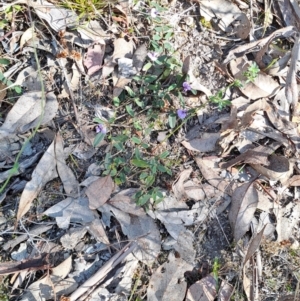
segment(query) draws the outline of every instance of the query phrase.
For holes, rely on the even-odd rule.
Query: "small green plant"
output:
[[[209,97],[210,102],[216,104],[219,109],[221,110],[225,108],[226,106],[230,106],[231,105],[231,101],[229,100],[225,100],[224,97],[227,90],[228,89],[233,86],[238,87],[242,87],[242,85],[240,81],[239,80],[235,80],[234,82],[229,85],[224,89],[219,90],[215,95]]]
[[[79,19],[86,17],[90,19],[95,17],[95,16],[103,11],[103,9],[111,4],[114,4],[118,1],[114,0],[105,1],[103,0],[62,0],[64,1],[59,1],[60,3],[59,4],[65,8],[70,9],[78,13]]]
[[[252,82],[253,83],[257,77],[260,71],[260,70],[257,64],[255,63],[257,62],[252,62],[250,66],[248,68],[246,72],[244,72],[244,75],[247,79],[246,83]]]
[[[6,78],[2,72],[0,72],[0,81],[10,89],[15,91],[16,93],[20,94],[22,92],[22,88],[18,85],[14,85],[14,83]],[[9,60],[4,58],[0,58],[0,66],[6,66],[10,64],[10,62]]]
[[[219,260],[219,258],[215,258],[213,264],[213,269],[212,273],[214,278],[216,282],[217,290],[218,292],[219,284],[218,280],[219,274],[219,270],[221,266]]]

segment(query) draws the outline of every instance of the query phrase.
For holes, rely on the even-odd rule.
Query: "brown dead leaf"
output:
[[[237,164],[243,163],[254,164],[269,165],[268,154],[269,156],[269,150],[273,151],[272,149],[266,146],[260,146],[256,148],[251,150],[248,150],[244,153],[227,162],[222,163],[221,162],[220,167],[226,169],[231,167]]]
[[[182,144],[185,147],[190,150],[200,152],[211,152],[215,150],[216,148],[216,143],[220,137],[220,133],[203,133],[202,137],[200,138],[193,139],[189,141],[183,141]]]
[[[86,195],[88,196],[89,200],[89,208],[92,209],[96,209],[102,206],[109,198],[114,189],[114,183],[111,177],[112,176],[108,176],[100,178],[95,181],[89,185],[86,191]]]
[[[191,270],[192,266],[180,258],[176,258],[171,252],[169,258],[169,262],[166,262],[159,267],[152,275],[150,279],[147,291],[147,300],[150,301],[173,300],[179,301],[184,300],[187,284],[184,278],[184,274],[187,270]]]
[[[60,134],[58,133],[56,137],[55,144],[55,150],[57,169],[60,178],[63,184],[65,192],[69,195],[74,196],[74,197],[78,196],[79,190],[79,185],[72,170],[67,166],[65,160],[65,156],[63,146],[63,140]]]
[[[277,236],[277,241],[279,242],[287,240],[289,240],[292,234],[293,228],[295,227],[299,220],[300,216],[300,202],[298,201],[293,201],[295,202],[290,202],[286,207],[282,208],[278,208],[274,209],[274,213],[276,217],[277,221],[276,229],[278,237]]]
[[[233,3],[229,1],[220,0],[212,1],[205,0],[201,2],[200,8],[201,14],[207,20],[209,20],[216,16],[220,21],[218,25],[220,29],[228,33],[233,34],[242,39],[246,39],[249,34],[251,26],[249,21],[246,15],[240,11],[240,9]]]
[[[247,250],[246,256],[245,256],[243,265],[250,259],[257,250],[259,248],[263,235],[264,231],[266,227],[266,224],[259,233],[255,233],[253,237],[252,237]]]
[[[176,197],[178,201],[182,201],[186,200],[187,196],[184,187],[184,182],[189,178],[191,173],[192,173],[192,168],[188,168],[190,169],[183,170],[177,178],[172,185],[172,189],[175,197]]]
[[[248,231],[250,223],[254,215],[258,202],[258,194],[254,186],[253,181],[248,183],[243,184],[237,188],[235,190],[232,195],[232,202],[228,217],[232,228],[234,233],[234,237],[236,242]]]
[[[222,281],[218,294],[218,301],[229,301],[232,295],[234,289],[232,285],[231,285],[226,281]]]
[[[300,186],[300,175],[295,175],[291,177],[288,182],[288,186]]]
[[[137,205],[133,197],[134,195],[137,191],[137,189],[131,188],[120,191],[110,199],[108,203],[116,208],[117,208],[122,211],[133,215],[141,216],[145,215],[145,212],[143,208]]]
[[[98,43],[89,47],[86,54],[85,54],[83,62],[84,66],[88,69],[87,74],[90,75],[94,74],[96,72],[101,69],[105,52],[105,44],[102,44]]]
[[[229,62],[237,57],[241,57],[241,56],[251,52],[253,52],[261,50],[264,46],[265,45],[269,43],[276,38],[282,37],[286,38],[294,35],[295,34],[295,30],[293,26],[287,26],[289,27],[282,28],[273,32],[272,34],[265,38],[237,47],[230,51],[229,52],[223,64],[228,64]],[[257,64],[261,63],[257,60],[256,60]],[[265,50],[264,53],[266,52]]]
[[[188,289],[185,301],[212,301],[216,298],[217,294],[217,285],[216,281],[213,276],[209,275],[195,283]]]
[[[19,221],[29,210],[32,202],[38,195],[46,183],[47,183],[58,176],[56,170],[56,162],[54,144],[54,140],[46,151],[33,172],[31,179],[26,185],[21,196],[18,210],[17,215],[17,221]]]
[[[270,180],[275,181],[280,181],[283,185],[287,184],[289,179],[293,172],[293,164],[287,158],[273,154],[269,157],[270,164],[266,167],[262,166],[258,164],[250,164],[252,168],[253,168],[259,173],[265,176]]]
[[[203,157],[205,158],[196,157],[195,160],[203,176],[208,182],[210,184],[214,187],[221,191],[230,195],[232,195],[232,191],[235,189],[236,185],[235,183],[231,183],[226,179],[225,179],[219,175],[221,173],[221,169],[218,166],[218,162],[214,161],[212,157]]]

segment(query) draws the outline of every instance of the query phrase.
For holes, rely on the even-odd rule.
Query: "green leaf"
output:
[[[144,103],[138,98],[136,98],[138,97],[134,98],[135,103],[140,107],[143,108],[144,107]]]
[[[167,88],[167,91],[171,91],[175,89],[177,86],[177,84],[175,83],[171,85]]]
[[[150,62],[149,62],[143,67],[142,71],[146,71],[150,69],[152,67],[152,63]]]
[[[132,159],[131,162],[134,166],[142,168],[148,168],[149,166],[148,162],[145,161],[141,159]]]
[[[4,58],[0,58],[0,64],[3,65],[9,65],[10,63],[10,61],[9,60]]]
[[[144,172],[141,173],[139,178],[142,180],[145,179],[148,175],[148,173]]]
[[[22,89],[21,86],[18,85],[14,87],[15,92],[19,94],[22,93]]]
[[[93,122],[103,124],[105,124],[105,120],[102,119],[98,117],[95,117],[93,120]]]
[[[133,135],[132,140],[135,144],[140,144],[141,143],[141,139],[137,138],[139,137],[134,136]]]
[[[137,201],[137,205],[140,205],[141,206],[147,203],[151,197],[151,195],[145,194],[141,196],[140,196]]]
[[[126,86],[124,87],[128,94],[132,97],[136,96],[135,95],[134,91],[130,88],[130,87]]]
[[[158,156],[160,157],[158,158],[163,159],[169,156],[170,153],[167,151],[165,151]]]
[[[118,107],[120,104],[120,99],[118,97],[114,97],[113,100],[113,102],[114,106]]]
[[[149,175],[145,180],[145,184],[148,186],[150,186],[154,183],[155,179],[155,176],[153,175]]]
[[[167,170],[166,167],[160,164],[158,165],[157,166],[157,167],[159,171],[164,173],[168,171]]]
[[[133,117],[134,117],[134,111],[132,109],[132,105],[130,104],[131,105],[126,105],[126,110],[129,115]]]
[[[159,41],[161,38],[159,35],[155,35],[151,38],[155,41]]]
[[[99,143],[100,145],[100,142],[104,139],[105,135],[104,133],[98,133],[95,138],[94,141],[93,146],[96,147]]]
[[[169,115],[168,120],[170,128],[174,128],[176,124],[176,115],[172,113],[170,114]]]
[[[135,129],[140,130],[142,130],[142,126],[141,126],[139,121],[134,121],[133,124]]]

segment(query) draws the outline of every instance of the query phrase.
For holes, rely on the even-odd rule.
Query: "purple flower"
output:
[[[152,8],[150,14],[152,18],[154,18],[158,17],[159,13],[158,12],[155,8]]]
[[[149,52],[147,55],[150,60],[154,62],[155,61],[156,61],[159,55],[157,52]]]
[[[97,125],[95,131],[96,129],[96,133],[101,133],[106,134],[107,133],[107,129],[105,125],[103,124],[99,124]]]
[[[177,112],[177,114],[180,119],[184,119],[188,114],[187,110],[182,109],[178,109]]]
[[[183,86],[182,84],[184,91],[185,92],[190,91],[192,89],[189,83],[187,82],[183,82]]]

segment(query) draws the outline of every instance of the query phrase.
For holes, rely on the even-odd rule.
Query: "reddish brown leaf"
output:
[[[108,176],[100,178],[92,183],[87,189],[86,192],[87,197],[88,195],[89,201],[89,205],[90,209],[96,209],[103,205],[109,198],[114,188],[114,184],[111,177],[108,174]]]

